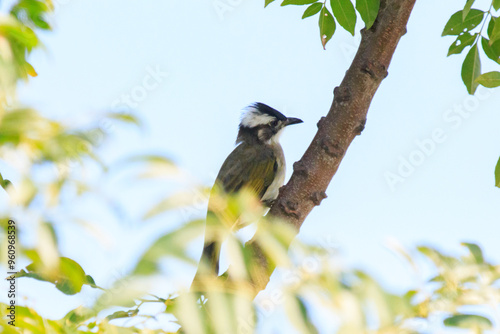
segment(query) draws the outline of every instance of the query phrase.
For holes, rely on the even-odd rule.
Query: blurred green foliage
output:
[[[17,306],[15,327],[8,324],[9,305],[0,304],[1,333],[173,333],[180,327],[183,333],[252,333],[269,314],[266,310],[284,307],[288,324],[301,333],[320,333],[315,315],[319,309],[330,314],[338,333],[427,333],[433,330],[430,318],[438,316],[444,326],[465,328],[479,334],[498,325],[491,317],[498,317],[500,272],[500,266],[489,263],[477,244],[464,243],[465,256],[451,256],[425,245],[409,252],[400,246],[393,248],[414,270],[414,276],[423,283],[402,294],[395,294],[387,290],[365,272],[342,267],[334,249],[309,245],[295,241],[291,250],[287,248],[296,234],[287,224],[261,220],[254,242],[261,249],[267,263],[293,273],[291,280],[269,288],[279,299],[255,300],[259,280],[270,273],[257,262],[251,248],[230,233],[226,233],[230,265],[226,273],[220,277],[208,276],[193,290],[176,291],[175,295],[160,297],[148,294],[144,279],[164,274],[160,263],[166,258],[173,258],[187,265],[196,266],[196,261],[189,252],[189,247],[205,233],[204,220],[193,220],[158,238],[141,256],[127,275],[119,279],[108,289],[100,288],[89,273],[76,262],[60,254],[56,226],[50,222],[47,208],[57,209],[61,206],[63,189],[71,189],[76,199],[84,193],[100,196],[92,186],[79,177],[80,169],[96,162],[102,174],[110,173],[99,158],[96,148],[107,139],[107,133],[100,128],[75,129],[45,117],[34,109],[20,105],[16,99],[16,84],[37,73],[27,61],[30,51],[41,46],[36,32],[51,29],[46,17],[52,9],[51,1],[20,0],[0,20],[0,160],[3,165],[11,165],[13,155],[22,163],[12,166],[10,175],[0,174],[1,187],[9,194],[11,210],[0,219],[1,235],[0,255],[5,259],[7,221],[13,212],[33,213],[38,226],[38,239],[35,247],[24,247],[22,238],[18,240],[19,255],[33,262],[16,274],[18,280],[36,279],[51,283],[62,293],[69,295],[80,293],[85,285],[104,291],[92,304],[71,310],[61,320],[44,319],[33,307]],[[120,166],[133,167],[138,179],[157,180],[179,171],[171,161],[163,156],[143,155],[122,160]],[[144,221],[171,211],[189,207],[194,201],[193,196],[207,196],[208,190],[202,188],[193,193],[177,193],[144,209]],[[355,21],[354,10],[347,0],[335,2],[333,11],[341,26],[352,32]],[[261,215],[255,200],[238,197],[225,201],[234,214]],[[378,1],[356,1],[356,8],[367,26],[373,25]],[[306,12],[309,16],[328,10],[314,1],[287,1],[283,4],[310,4]],[[41,181],[33,176],[38,167],[49,165],[56,172]],[[132,115],[111,113],[105,116],[120,122],[140,124]],[[151,303],[162,305],[161,313],[151,314],[142,311],[143,306]],[[424,258],[432,268],[436,276],[426,280],[422,264]],[[158,320],[163,313],[173,315],[176,320]],[[324,45],[334,32],[325,27]],[[463,306],[476,306],[473,313],[465,313]],[[138,320],[132,325],[124,326],[123,319]],[[142,324],[147,320],[156,322],[151,328]],[[66,224],[79,224],[75,218]],[[313,269],[305,263],[314,263]],[[339,18],[343,10],[346,17]]]

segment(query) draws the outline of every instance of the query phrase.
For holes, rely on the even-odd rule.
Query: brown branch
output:
[[[268,214],[273,217],[280,219],[294,226],[298,232],[305,219],[315,206],[319,205],[326,196],[325,192],[353,139],[363,131],[366,121],[368,109],[375,94],[382,81],[388,74],[387,70],[400,39],[406,32],[406,27],[409,17],[414,6],[416,0],[382,0],[377,19],[370,29],[361,31],[362,39],[357,53],[340,86],[335,88],[333,101],[330,109],[326,117],[322,117],[318,124],[318,131],[312,142],[300,161],[294,163],[294,172],[288,184],[281,189],[278,198]],[[260,250],[256,242],[251,241],[250,245],[253,249],[256,256],[256,261],[271,273],[274,269],[272,264],[268,264],[265,257]],[[270,277],[260,277],[253,281],[258,290],[264,289]]]

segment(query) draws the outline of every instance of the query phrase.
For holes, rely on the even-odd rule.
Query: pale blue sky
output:
[[[110,108],[125,94],[131,94],[146,128],[142,133],[126,130],[112,130],[113,142],[101,149],[109,162],[120,156],[141,151],[165,152],[202,184],[210,185],[224,159],[233,148],[241,109],[254,101],[264,102],[291,116],[300,117],[305,123],[289,129],[281,136],[290,176],[292,163],[299,159],[314,136],[317,120],[327,112],[331,103],[333,88],[339,84],[350,62],[359,39],[339,29],[324,51],[321,46],[316,18],[300,21],[303,8],[291,6],[282,8],[276,3],[263,10],[263,1],[243,0],[219,18],[211,1],[89,1],[61,0],[54,21],[55,31],[42,36],[47,50],[33,54],[32,62],[40,75],[19,91],[21,100],[48,115],[64,119],[69,123],[91,119]],[[371,106],[365,131],[354,141],[327,191],[328,198],[310,214],[301,231],[300,239],[319,244],[325,237],[337,244],[347,265],[363,268],[393,290],[400,292],[418,283],[411,277],[411,269],[385,247],[387,237],[395,238],[405,245],[432,244],[444,250],[460,252],[460,241],[475,241],[485,248],[487,258],[500,264],[500,189],[494,188],[493,170],[500,153],[500,119],[498,90],[481,90],[482,100],[469,98],[460,78],[462,55],[446,58],[447,50],[453,39],[440,37],[444,24],[459,7],[456,0],[427,1],[418,0],[405,35],[401,41],[390,68]],[[179,223],[179,216],[171,215],[157,219],[146,226],[138,226],[132,222],[121,223],[97,210],[94,218],[111,234],[111,248],[105,249],[95,241],[79,238],[81,233],[70,226],[60,226],[63,253],[79,262],[98,282],[111,282],[111,276],[130,268],[131,262],[159,235]],[[37,306],[48,316],[62,316],[68,309],[52,306],[48,299],[69,307],[77,306],[88,297],[69,297],[20,282],[27,294],[34,293]],[[144,187],[140,197],[115,183],[107,187],[108,194],[124,199],[131,217],[138,217],[148,203],[163,192],[157,187]],[[410,176],[391,188],[386,179],[387,173],[398,173],[402,159],[422,159],[417,142],[428,141],[437,130],[441,140]],[[265,322],[263,332],[271,332],[276,325],[272,317]],[[147,76],[157,69],[168,74],[151,81]],[[483,68],[493,70],[495,64],[483,57]],[[456,106],[471,112],[457,119]],[[189,274],[172,280],[174,285],[184,283]],[[81,214],[92,204],[92,199],[86,199]],[[193,213],[202,217],[204,209],[199,206]],[[488,1],[477,1],[477,8]]]

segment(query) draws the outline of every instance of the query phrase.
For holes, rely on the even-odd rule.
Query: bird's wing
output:
[[[216,181],[226,193],[233,193],[245,188],[253,192],[260,200],[275,178],[277,170],[277,163],[276,156],[272,150],[264,147],[253,147],[243,143],[236,147],[226,160],[221,168]]]
[[[209,264],[214,272],[218,273],[220,246],[224,239],[229,228],[239,228],[249,223],[245,220],[240,220],[241,212],[226,203],[221,203],[221,198],[225,200],[224,194],[232,194],[244,189],[251,190],[260,200],[273,181],[276,175],[278,167],[276,156],[272,150],[263,146],[253,147],[241,142],[228,157],[222,166],[217,177],[216,183],[211,193],[208,206],[207,219],[205,237],[205,244],[201,262]],[[226,228],[220,229],[221,223]]]

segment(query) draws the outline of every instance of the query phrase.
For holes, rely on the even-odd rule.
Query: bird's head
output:
[[[289,118],[273,108],[263,103],[255,103],[248,107],[247,107],[242,117],[239,127],[239,131],[236,143],[243,142],[269,144],[278,143],[279,138],[284,128],[289,125],[301,123],[304,122],[297,118]]]

